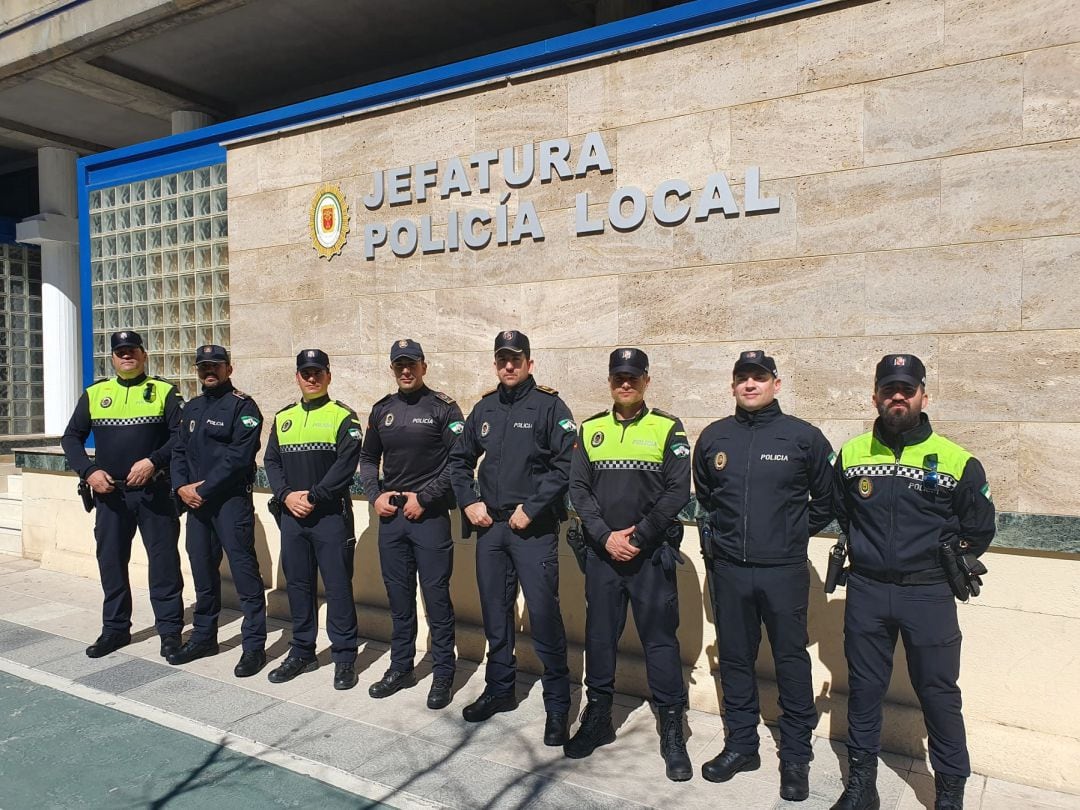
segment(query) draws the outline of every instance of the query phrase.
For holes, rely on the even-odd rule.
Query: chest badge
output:
[[[604,439],[604,433],[597,431],[599,432],[594,433],[590,441],[591,447],[599,447],[603,443]]]
[[[721,450],[714,456],[714,466],[717,471],[722,470],[726,467],[727,461],[727,454]]]
[[[282,433],[287,432],[291,428],[293,423],[291,419],[287,419],[281,424],[280,429]]]
[[[870,497],[873,492],[873,484],[871,480],[865,476],[859,479],[857,487],[859,496],[865,499]]]
[[[480,431],[480,435],[482,438],[487,436],[490,431],[490,424],[486,421],[482,423]]]
[[[195,428],[195,424],[196,424],[195,420],[190,420],[189,423],[189,433],[193,433]]]
[[[113,401],[111,397],[105,396],[100,402],[100,406],[104,408],[110,407]]]
[[[384,419],[384,426],[388,427],[392,425],[394,421],[394,417],[393,413],[387,413]]]

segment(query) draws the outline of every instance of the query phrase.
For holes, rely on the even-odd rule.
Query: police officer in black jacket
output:
[[[807,630],[809,574],[807,552],[809,538],[827,526],[832,516],[832,449],[818,428],[782,412],[776,397],[782,387],[774,360],[761,350],[743,351],[734,366],[732,388],[737,405],[735,414],[706,427],[694,449],[693,468],[696,496],[708,515],[704,549],[710,568],[726,731],[724,751],[701,768],[705,779],[723,783],[739,772],[760,768],[758,731],[759,709],[755,665],[763,621],[773,651],[781,711],[780,723],[781,797],[792,802],[807,799],[812,730],[817,724]]]
[[[204,392],[187,404],[171,461],[172,484],[179,499],[187,506],[186,545],[196,589],[192,634],[182,648],[168,657],[169,664],[184,664],[218,652],[217,633],[221,602],[220,564],[225,551],[244,617],[241,626],[243,653],[233,672],[238,677],[252,677],[265,666],[266,608],[263,583],[254,546],[254,514],[252,491],[256,468],[255,458],[261,443],[262,414],[252,398],[235,388],[231,380],[232,368],[227,350],[219,345],[205,345],[196,350],[195,365]]]
[[[566,742],[570,694],[565,635],[558,594],[558,528],[564,509],[576,429],[571,412],[553,389],[535,384],[529,340],[522,332],[504,331],[495,338],[495,368],[500,384],[482,397],[470,413],[460,439],[451,452],[451,473],[455,496],[469,523],[477,529],[477,577],[488,649],[485,692],[462,712],[468,722],[479,722],[516,707],[515,684],[516,673],[514,609],[518,582],[524,591],[534,646],[543,666],[543,696],[547,715],[544,744],[558,747]],[[473,490],[473,471],[482,455],[478,478],[480,495]]]
[[[174,385],[145,373],[147,357],[140,334],[126,329],[111,335],[112,363],[118,376],[97,381],[83,392],[60,441],[70,466],[91,489],[97,510],[95,522],[96,554],[104,597],[102,633],[85,651],[90,658],[101,657],[130,643],[131,594],[128,573],[132,541],[137,527],[148,556],[150,601],[154,612],[162,658],[180,649],[183,626],[182,578],[178,552],[179,523],[168,480],[169,461],[175,440],[174,427],[181,418],[183,401]],[[85,450],[85,442],[93,430],[97,453],[92,461]]]
[[[372,409],[360,456],[360,476],[367,496],[379,518],[379,547],[381,570],[392,614],[391,664],[383,678],[368,689],[372,698],[385,698],[416,683],[413,671],[417,636],[416,589],[418,576],[431,634],[431,653],[434,661],[433,678],[427,701],[428,708],[440,709],[449,704],[455,667],[455,617],[448,587],[454,563],[449,511],[454,506],[448,461],[449,451],[464,428],[462,410],[452,398],[424,385],[427,366],[421,344],[407,338],[396,341],[390,351],[390,366],[399,390],[379,400]],[[383,477],[378,479],[381,460]]]

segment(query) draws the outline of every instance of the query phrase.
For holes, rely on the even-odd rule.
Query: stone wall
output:
[[[835,445],[869,426],[872,367],[884,352],[911,351],[925,359],[935,426],[984,460],[1000,511],[1080,516],[1080,279],[1075,272],[1080,254],[1080,27],[1072,0],[909,0],[832,5],[765,24],[747,26],[234,146],[228,156],[233,350],[238,384],[257,398],[267,415],[295,398],[292,357],[301,347],[320,346],[333,356],[334,395],[364,414],[392,386],[386,355],[392,341],[408,335],[422,342],[430,358],[430,384],[457,397],[466,411],[495,380],[490,363],[493,335],[504,328],[520,328],[532,337],[539,381],[559,388],[579,419],[608,405],[605,356],[615,345],[638,344],[652,357],[651,403],[683,416],[692,438],[710,421],[731,412],[730,367],[739,350],[761,346],[776,357],[784,380],[783,407],[821,426]],[[1080,791],[1076,662],[1061,654],[1080,644],[1080,596],[1075,585],[1075,557],[994,554],[985,596],[961,611],[966,638],[963,682],[975,767],[1007,778]],[[500,191],[368,213],[360,203],[376,171],[564,136],[577,145],[592,130],[603,133],[615,171],[569,182],[535,183],[511,195],[510,208],[531,199],[545,220],[544,242],[396,258],[387,249],[365,262],[361,242],[363,223],[496,206]],[[572,237],[574,194],[604,200],[618,186],[652,187],[671,176],[699,185],[715,170],[740,179],[746,166],[761,166],[763,193],[780,198],[780,213],[661,227],[650,218],[634,232]],[[680,575],[684,650],[695,706],[716,709],[711,612],[702,606],[701,561],[693,553]],[[826,601],[814,585],[811,631],[825,717],[819,732],[842,737],[845,679],[840,639],[842,596]],[[354,230],[342,254],[327,262],[311,249],[306,219],[318,185],[338,183],[350,204]],[[886,747],[922,754],[921,721],[899,658],[886,719]],[[470,544],[460,545],[455,583],[466,656],[480,656]],[[580,641],[584,621],[580,576],[566,557],[562,589],[570,634]],[[386,603],[377,576],[358,576],[358,599],[369,611]],[[629,655],[621,671],[621,689],[643,691],[641,660]],[[362,543],[360,573],[377,564],[369,536]],[[820,574],[828,541],[813,541],[811,560]],[[773,694],[765,688],[762,704],[771,717]]]

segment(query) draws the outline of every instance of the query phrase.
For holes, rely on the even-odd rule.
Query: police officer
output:
[[[218,652],[217,634],[221,603],[220,567],[223,551],[227,556],[244,617],[241,628],[243,652],[234,670],[235,677],[251,677],[265,666],[266,610],[263,583],[254,546],[254,515],[252,491],[256,467],[255,458],[261,443],[262,414],[252,398],[235,388],[231,380],[232,367],[225,347],[205,344],[195,352],[195,367],[204,392],[186,406],[172,457],[171,476],[177,497],[187,506],[186,545],[196,589],[192,634],[182,648],[168,657],[169,664],[180,665]]]
[[[970,769],[958,682],[962,639],[946,567],[947,555],[981,555],[995,535],[995,511],[982,465],[969,452],[934,432],[926,414],[925,367],[918,357],[908,354],[887,355],[877,364],[872,399],[879,415],[871,431],[845,442],[835,464],[839,523],[849,538],[850,571],[845,609],[845,650],[849,671],[848,736],[849,778],[844,792],[834,807],[849,810],[878,807],[876,776],[882,717],[882,702],[891,679],[893,654],[898,635],[903,639],[910,679],[923,710],[936,786],[936,805],[939,810],[962,809],[965,781]]]
[[[733,367],[732,393],[736,401],[735,414],[706,426],[695,447],[693,466],[696,496],[707,515],[703,530],[703,553],[709,566],[726,731],[724,750],[701,768],[705,780],[727,782],[738,772],[759,769],[759,707],[755,665],[764,622],[774,658],[781,713],[780,722],[781,798],[800,802],[809,796],[808,778],[813,730],[817,722],[808,645],[807,621],[809,576],[807,553],[809,538],[824,529],[832,518],[832,448],[818,428],[783,412],[776,398],[783,386],[774,360],[761,350],[743,351]]]
[[[84,391],[60,441],[70,466],[91,489],[97,510],[95,524],[96,554],[104,596],[102,633],[85,652],[91,658],[101,657],[130,643],[131,595],[128,570],[133,535],[138,528],[148,555],[150,597],[163,658],[180,649],[183,626],[182,580],[178,553],[179,523],[168,480],[169,460],[175,440],[173,429],[181,420],[183,401],[177,389],[167,381],[145,374],[147,357],[140,334],[129,330],[111,334],[112,364],[118,376],[99,380]],[[92,430],[95,436],[96,454],[92,461],[86,453],[85,443]]]
[[[498,387],[484,394],[468,416],[463,433],[451,452],[451,472],[455,497],[471,527],[477,530],[476,568],[488,652],[485,692],[462,712],[468,722],[479,722],[516,707],[515,686],[516,671],[514,609],[518,582],[524,592],[536,652],[543,666],[543,696],[547,715],[544,736],[545,745],[556,746],[566,743],[570,692],[565,633],[558,597],[558,530],[564,507],[576,429],[571,412],[554,389],[535,384],[529,340],[521,331],[507,330],[495,337],[494,350]],[[473,473],[480,456],[484,456],[478,472],[479,496],[473,490]]]
[[[433,680],[427,700],[428,708],[440,709],[449,704],[455,667],[455,617],[448,587],[453,567],[453,544],[448,511],[454,506],[448,462],[449,450],[465,427],[461,410],[453,398],[425,386],[427,367],[421,345],[409,338],[396,341],[390,349],[390,366],[399,390],[378,401],[371,411],[360,457],[360,474],[364,489],[379,519],[379,547],[381,568],[392,614],[391,664],[383,678],[368,689],[373,698],[384,698],[416,683],[413,671],[417,637],[416,590],[418,576],[431,632],[431,651],[434,662]],[[384,479],[378,480],[381,459]]]
[[[269,681],[279,684],[316,669],[317,606],[316,601],[317,574],[323,578],[327,608],[327,629],[331,642],[331,659],[335,664],[334,689],[353,689],[358,679],[355,669],[358,643],[357,624],[352,582],[355,536],[350,489],[359,458],[362,438],[360,423],[354,411],[327,394],[331,379],[329,357],[320,349],[304,349],[296,357],[296,379],[302,395],[300,401],[277,412],[263,462],[280,515],[282,561],[293,624],[291,651],[283,663],[269,673]]]
[[[679,613],[675,566],[682,527],[677,515],[690,499],[690,446],[680,419],[646,405],[643,397],[650,382],[648,355],[636,348],[618,348],[610,354],[608,378],[614,405],[581,424],[571,466],[570,499],[581,519],[588,544],[586,552],[586,675],[587,703],[578,732],[563,746],[566,757],[582,758],[616,738],[611,719],[617,645],[625,624],[628,602],[644,649],[649,686],[661,717],[661,750],[669,780],[680,781],[691,779],[693,771],[683,736],[683,716],[687,698],[677,636]]]

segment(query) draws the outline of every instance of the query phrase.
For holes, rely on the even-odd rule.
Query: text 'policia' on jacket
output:
[[[922,413],[919,425],[898,437],[893,448],[884,439],[878,419],[873,430],[849,440],[843,446],[836,463],[839,523],[849,533],[849,550],[852,567],[884,579],[898,575],[941,570],[939,551],[941,543],[962,540],[968,542],[970,553],[984,553],[995,533],[995,512],[982,464],[963,448],[933,432],[929,419]],[[850,518],[857,511],[859,519],[853,522]]]
[[[173,489],[202,480],[197,492],[205,501],[212,501],[245,492],[254,482],[256,471],[255,457],[261,442],[262,414],[252,398],[235,388],[229,380],[205,391],[186,405],[179,427],[179,436],[173,450],[171,464]]]
[[[603,547],[612,531],[635,526],[635,536],[643,549],[655,548],[663,543],[668,529],[690,498],[690,449],[685,430],[678,419],[662,411],[646,408],[632,420],[618,421],[612,411],[605,411],[591,417],[581,424],[571,472],[570,500],[582,521],[587,538],[596,546]]]
[[[453,502],[448,461],[450,449],[464,429],[464,418],[458,404],[449,395],[425,387],[413,392],[395,392],[379,400],[372,408],[360,456],[360,473],[366,497],[373,503],[383,491],[415,492],[421,508],[452,508]],[[383,479],[380,487],[379,474],[380,457],[382,462]]]
[[[490,507],[501,510],[514,510],[519,503],[533,521],[546,512],[554,518],[563,511],[563,499],[568,487],[571,458],[576,431],[571,412],[553,389],[537,385],[531,376],[511,390],[501,386],[484,395],[467,418],[465,429],[451,452],[451,470],[454,493],[459,506],[464,507],[481,500],[472,490],[473,470],[479,457],[484,456],[479,468],[478,479],[483,501]]]
[[[723,556],[748,563],[771,564],[795,563],[806,559],[809,538],[824,529],[831,521],[833,480],[831,447],[819,429],[802,420],[783,413],[777,401],[753,413],[737,407],[736,414],[707,426],[695,445],[693,466],[695,495],[709,516],[715,551]]]
[[[172,431],[182,417],[183,401],[175,387],[167,381],[143,374],[129,380],[116,377],[97,381],[84,391],[78,402],[60,443],[76,473],[83,479],[100,468],[116,480],[125,478],[135,462],[148,457],[157,470],[167,468],[175,438]],[[87,454],[83,444],[92,430],[95,436],[96,454],[92,462]]]
[[[264,458],[264,464],[272,492],[282,503],[290,492],[308,490],[310,500],[316,507],[316,515],[339,511],[342,500],[348,500],[350,487],[357,465],[362,437],[360,423],[355,413],[346,406],[325,396],[309,401],[304,401],[288,406],[277,413]]]

